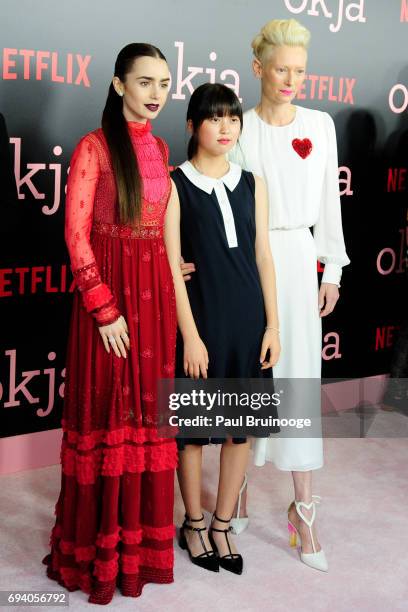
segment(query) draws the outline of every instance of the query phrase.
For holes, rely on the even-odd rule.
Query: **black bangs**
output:
[[[242,113],[242,108],[238,98],[232,89],[222,84],[215,84],[207,83],[198,87],[191,96],[187,112],[187,119],[192,121],[194,130],[198,129],[202,122],[207,119],[217,116],[236,116],[240,119],[241,127],[243,122]]]
[[[198,148],[198,131],[202,123],[207,119],[217,116],[221,117],[228,116],[236,116],[240,119],[241,131],[243,124],[243,117],[242,108],[238,98],[233,90],[222,84],[215,84],[207,83],[198,87],[193,93],[190,99],[187,112],[187,121],[191,121],[192,125],[192,135],[189,141],[187,152],[189,160],[193,158],[197,152]]]

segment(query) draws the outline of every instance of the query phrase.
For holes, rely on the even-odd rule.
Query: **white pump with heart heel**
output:
[[[296,501],[292,502],[288,509],[288,514],[293,505],[295,508],[298,515],[305,523],[308,526],[313,549],[314,553],[303,553],[300,533],[290,520],[288,519],[289,543],[291,547],[300,546],[300,557],[301,561],[310,567],[321,571],[328,572],[328,563],[325,554],[323,550],[317,551],[314,540],[312,530],[312,526],[314,522],[316,514],[316,504],[320,502],[320,496],[312,495],[312,501],[308,504],[301,501],[300,502]],[[302,511],[302,507],[308,510],[312,509],[312,516],[310,519],[306,517]],[[298,538],[300,542],[296,542]]]

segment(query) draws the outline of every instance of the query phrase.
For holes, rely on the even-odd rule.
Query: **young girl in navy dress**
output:
[[[175,286],[178,323],[181,339],[177,376],[229,378],[252,378],[272,375],[271,367],[277,362],[280,350],[274,267],[268,239],[268,213],[266,188],[263,180],[227,161],[226,154],[236,143],[242,128],[242,110],[238,99],[232,90],[221,84],[204,84],[196,89],[191,98],[187,113],[188,128],[192,134],[188,149],[188,160],[172,173],[172,193],[166,215],[165,240]],[[244,438],[214,438],[210,439],[177,439],[180,453],[178,476],[186,511],[185,520],[180,530],[180,546],[187,549],[192,562],[208,570],[218,571],[219,566],[238,574],[242,573],[243,561],[229,537],[229,524],[245,472],[248,458],[249,442]],[[216,507],[208,535],[201,506],[201,481],[202,445],[210,443],[222,443]],[[186,287],[180,267],[181,253],[186,260],[194,262],[197,271]]]

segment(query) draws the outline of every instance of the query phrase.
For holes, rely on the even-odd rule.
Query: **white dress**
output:
[[[260,118],[254,108],[245,113],[242,134],[238,143],[229,156],[230,160],[240,164],[244,168],[265,179],[269,197],[269,236],[276,274],[278,309],[280,325],[281,354],[278,364],[273,368],[274,378],[321,378],[321,321],[318,308],[317,260],[325,264],[322,281],[339,285],[343,266],[349,263],[345,248],[342,228],[339,190],[336,134],[333,121],[327,113],[297,106],[293,122],[281,127],[269,125]],[[254,464],[260,466],[270,460],[280,470],[309,471],[323,466],[323,447],[321,435],[312,438],[278,437],[256,440],[254,446]],[[286,413],[278,416],[293,416]]]

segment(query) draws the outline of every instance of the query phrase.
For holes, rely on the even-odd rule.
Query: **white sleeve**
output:
[[[316,246],[318,260],[325,265],[322,282],[332,283],[339,286],[343,267],[351,262],[346,253],[342,226],[338,171],[338,160],[336,134],[333,120],[327,113],[323,113],[328,143],[328,153],[318,219],[313,228],[313,233]]]

